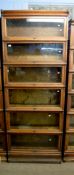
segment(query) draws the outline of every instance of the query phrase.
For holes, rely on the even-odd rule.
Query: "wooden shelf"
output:
[[[61,83],[34,83],[36,82],[30,83],[19,83],[13,82],[15,83],[11,83],[5,84],[5,88],[32,88],[30,87],[35,88],[51,88],[56,89],[61,88],[65,88],[65,86]]]
[[[54,107],[50,106],[52,107],[48,106],[37,106],[33,105],[33,106],[19,107],[13,106],[15,107],[10,107],[6,108],[6,111],[53,111],[58,112],[56,111],[60,112],[63,112],[64,110],[60,107],[56,107],[52,106]]]
[[[50,150],[47,148],[44,149],[42,148],[37,149],[39,148],[27,148],[20,150],[22,149],[11,148],[10,152],[9,150],[9,155],[12,156],[43,156],[41,157],[45,156],[50,157],[48,156],[53,156],[54,157],[55,156],[56,157],[60,155],[61,153],[58,149],[54,149],[54,148]]]
[[[13,133],[20,134],[18,133],[23,134],[29,133],[30,135],[30,133],[37,134],[49,134],[47,133],[52,134],[61,134],[63,133],[59,130],[61,129],[54,128],[56,129],[51,128],[53,129],[49,128],[44,128],[46,127],[42,128],[41,127],[39,128],[29,128],[29,127],[22,129],[23,128],[19,129],[11,129],[6,132],[11,133]]]

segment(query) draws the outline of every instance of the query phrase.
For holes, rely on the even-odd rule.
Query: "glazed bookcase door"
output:
[[[72,89],[74,89],[74,72],[72,75]]]
[[[24,107],[22,106],[27,107],[29,106],[34,107],[39,106],[43,106],[47,107],[47,106],[51,107],[53,106],[54,108],[59,107],[63,108],[64,102],[63,100],[64,96],[64,89],[57,89],[59,88],[55,89],[57,88],[52,89],[48,88],[50,89],[46,88],[28,88],[30,89],[24,88],[25,89],[20,88],[14,89],[16,88],[11,88],[7,89],[7,87],[5,91],[6,99],[6,104],[7,108],[9,106]]]
[[[14,66],[16,65],[7,65],[9,66],[4,66],[4,75],[5,85],[7,84],[12,85],[10,84],[15,85],[16,82],[17,85],[21,84],[21,85],[23,84],[24,86],[28,84],[29,85],[30,83],[30,85],[35,83],[35,85],[40,85],[42,84],[44,86],[53,84],[54,85],[60,86],[64,85],[65,81],[64,83],[65,77],[65,66],[50,66],[46,65],[46,66],[43,65],[39,66],[41,65],[35,66],[31,65],[27,65],[27,67],[22,66],[24,65],[17,66],[19,65]]]
[[[70,110],[74,111],[74,93],[69,93],[68,98],[68,112]]]
[[[0,134],[0,150],[4,149],[3,148],[3,140],[1,132]]]
[[[3,100],[2,91],[0,91],[0,109],[3,109]]]
[[[50,63],[51,65],[51,63],[60,64],[65,64],[66,62],[66,43],[62,42],[57,42],[41,43],[13,43],[11,42],[7,44],[5,43],[4,42],[3,47],[5,51],[4,56],[4,62],[9,63],[18,64],[16,63],[33,64],[42,63],[46,64]]]
[[[1,77],[1,67],[0,69],[0,90],[2,90],[2,86]]]
[[[68,88],[69,92],[73,91],[74,89],[74,72],[70,72],[69,75],[69,82],[68,82],[69,84]]]
[[[7,127],[9,129],[18,129],[33,128],[40,128],[38,129],[42,128],[41,129],[45,128],[56,129],[60,129],[61,132],[62,128],[62,122],[63,124],[62,112],[57,112],[41,111],[10,111],[12,112],[8,112],[6,113]],[[14,119],[15,117],[15,121]]]
[[[48,154],[48,156],[50,152],[54,150],[54,155],[56,151],[59,151],[59,147],[61,146],[61,142],[60,135],[55,134],[51,135],[53,134],[24,134],[26,135],[22,134],[16,134],[10,133],[12,134],[8,134],[9,148],[9,154],[12,151],[16,151],[15,154],[16,154],[19,149],[22,153],[22,150],[25,155],[29,153],[31,156],[32,154],[35,155],[42,154],[43,152],[43,155]]]
[[[70,67],[69,71],[72,72],[74,71],[74,50],[71,49],[70,52],[70,60],[69,67]]]
[[[63,40],[67,38],[67,33],[65,32],[65,28],[67,28],[67,18],[63,17],[58,17],[52,16],[54,17],[46,16],[35,16],[21,17],[23,18],[19,17],[15,16],[17,17],[3,17],[3,26],[5,27],[3,33],[3,39],[14,40],[18,39],[21,40],[50,40],[52,38],[54,40],[58,39]]]
[[[67,132],[66,137],[66,142],[67,146],[66,144],[66,150],[70,152],[72,151],[74,156],[74,133],[70,133],[68,134]]]
[[[74,33],[74,23],[72,24],[71,25],[71,29],[70,42],[70,48],[73,49],[74,49],[74,41],[73,37]]]
[[[45,67],[39,67],[31,68],[33,67],[29,68],[30,67],[25,68],[21,67],[22,68],[16,67],[18,68],[11,67],[7,70],[9,71],[8,78],[9,82],[41,82],[45,83],[43,82],[50,83],[48,82],[53,83],[59,83],[61,82],[62,74],[61,76],[62,72],[61,68],[55,68],[51,67],[53,68]]]
[[[4,133],[0,133],[0,155],[3,156],[5,152],[5,144]]]
[[[67,129],[70,130],[74,130],[74,114],[68,114],[67,117]]]
[[[72,132],[67,132],[66,134],[65,147],[65,161],[74,161],[74,133]]]
[[[0,111],[0,131],[3,131],[4,127],[4,117],[3,119],[4,115],[3,117],[3,113],[4,112]]]
[[[57,37],[62,36],[63,38],[64,34],[64,19],[56,18],[58,19],[47,17],[29,17],[31,18],[17,19],[6,19],[6,20],[7,36],[10,37],[18,37],[33,38],[40,38],[42,34],[43,38],[49,39],[48,38],[48,36],[59,36]],[[50,31],[54,30],[53,31],[53,32]],[[56,20],[57,22],[54,21]],[[18,29],[20,30],[17,30]]]

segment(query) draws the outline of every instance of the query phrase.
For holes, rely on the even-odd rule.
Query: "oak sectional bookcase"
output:
[[[30,160],[38,160],[61,159],[62,139],[63,130],[64,110],[65,96],[66,76],[67,54],[68,27],[68,12],[46,11],[2,11],[2,32],[3,54],[3,62],[4,78],[5,98],[6,120],[7,132],[8,152],[9,160],[14,158],[19,159]]]
[[[69,71],[68,86],[68,97],[67,106],[67,110],[66,125],[66,132],[65,147],[65,155],[64,153],[65,157],[65,160],[74,160],[74,21],[71,21],[71,26],[70,41],[70,47],[69,62]]]
[[[1,17],[0,19],[0,161],[4,159],[5,159],[6,152],[5,149],[6,151],[5,146],[5,134],[4,123],[4,119],[3,106],[3,98],[2,85],[2,65],[1,67],[2,63],[1,65],[2,57],[2,47],[1,34]]]

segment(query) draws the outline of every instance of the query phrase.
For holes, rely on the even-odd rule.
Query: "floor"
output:
[[[23,175],[21,174],[26,175],[74,175],[74,162],[71,162],[69,163],[53,164],[41,164],[37,163],[39,164],[35,163],[0,163],[0,175]]]

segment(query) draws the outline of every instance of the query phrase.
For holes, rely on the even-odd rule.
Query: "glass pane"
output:
[[[15,37],[19,37],[34,38],[42,38],[40,37],[44,38],[43,37],[48,39],[49,36],[64,36],[64,19],[52,17],[53,18],[47,17],[29,17],[31,18],[17,19],[8,19],[6,20],[7,30],[7,36]]]
[[[7,57],[9,58],[6,58],[10,60],[8,61],[24,61],[22,60],[27,61],[61,61],[63,58],[63,44],[59,43],[47,43],[49,44],[43,43],[39,44],[35,43],[34,44],[32,43],[30,44],[8,44],[7,47]]]
[[[73,52],[73,65],[74,63],[74,50]]]
[[[72,89],[74,89],[74,73],[72,76]]]
[[[1,43],[0,45],[0,68],[1,66]]]
[[[74,41],[73,37],[74,33],[74,25],[71,25],[71,40],[70,38],[71,43],[71,47],[74,47]]]
[[[3,135],[0,134],[0,147],[2,150],[3,146]]]
[[[53,83],[57,82],[61,82],[62,72],[62,68],[60,67],[26,67],[28,68],[24,67],[26,68],[22,67],[9,67],[9,69],[8,78],[10,82],[55,82]]]
[[[2,127],[2,118],[3,120],[2,112],[0,112],[0,130]]]
[[[57,148],[58,146],[58,136],[56,135],[50,136],[52,135],[46,135],[42,134],[44,135],[40,134],[24,134],[26,135],[22,134],[24,135],[11,135],[11,145],[14,147],[48,147],[49,149],[52,148]]]
[[[0,90],[2,85],[1,82],[1,67],[0,69]]]
[[[10,126],[14,128],[14,127],[16,128],[33,127],[31,126],[40,127],[38,126],[43,127],[59,127],[59,120],[60,114],[58,113],[42,112],[37,112],[37,111],[35,112],[10,112]]]
[[[74,115],[70,115],[70,127],[74,127]]]
[[[69,137],[69,145],[68,143],[70,150],[72,147],[70,146],[74,146],[74,134],[70,134]]]
[[[2,91],[0,91],[0,109],[4,108],[3,107],[3,100]]]
[[[71,108],[74,108],[74,95],[72,95],[71,98]]]
[[[9,102],[10,104],[21,105],[60,105],[60,99],[61,91],[59,90],[41,89],[10,89],[9,92]]]

